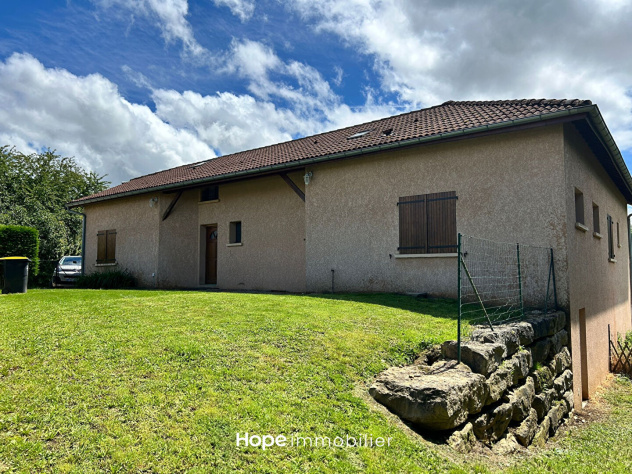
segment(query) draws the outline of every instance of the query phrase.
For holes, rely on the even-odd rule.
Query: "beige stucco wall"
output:
[[[156,284],[156,279],[158,255],[158,225],[159,207],[158,202],[151,202],[150,199],[160,199],[159,194],[147,194],[145,195],[124,198],[87,205],[85,209],[86,219],[86,273],[91,273],[96,271],[119,270],[127,269],[136,277],[140,286],[153,288]],[[116,256],[117,264],[113,266],[97,266],[96,262],[97,254],[97,232],[103,230],[116,230]]]
[[[223,289],[276,290],[298,292],[305,292],[305,204],[280,176],[272,176],[221,185],[219,202],[196,204],[199,213],[198,227],[217,223],[218,229],[218,287]],[[242,221],[242,246],[229,247],[229,224],[234,221]],[[294,173],[289,175],[299,187],[304,188],[302,173]],[[200,252],[200,230],[196,235]],[[199,282],[204,274],[198,271]]]
[[[591,397],[608,372],[608,323],[615,336],[618,331],[624,333],[631,328],[629,272],[626,200],[612,182],[584,140],[572,125],[565,127],[565,158],[566,180],[565,191],[567,212],[569,269],[570,312],[575,401],[576,407],[580,407],[582,398],[582,380],[580,338],[579,309],[586,308],[586,336],[588,393]],[[584,193],[584,205],[585,223],[589,230],[585,232],[575,228],[575,187]],[[608,214],[612,216],[614,223],[614,247],[616,263],[608,262],[608,238],[606,218]],[[599,206],[601,239],[592,236],[594,227],[592,208],[593,202]],[[620,226],[620,248],[616,244],[616,222]]]
[[[456,297],[457,257],[396,259],[399,236],[397,203],[400,196],[450,191],[457,192],[457,228],[461,233],[502,242],[516,242],[564,249],[565,221],[563,142],[562,127],[558,125],[462,141],[381,153],[366,157],[316,165],[309,169],[314,172],[312,182],[307,186],[306,229],[307,290],[312,291],[326,291],[331,289],[331,269],[335,270],[335,291],[372,291],[427,292],[431,294]],[[557,272],[561,303],[565,302],[565,254],[558,252]]]

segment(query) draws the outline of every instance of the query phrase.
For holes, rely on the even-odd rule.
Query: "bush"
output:
[[[29,272],[34,275],[37,275],[39,271],[39,232],[34,228],[24,226],[8,225],[0,225],[0,258],[16,256],[23,257],[28,257],[31,261]]]
[[[126,270],[122,271],[116,271],[98,272],[83,276],[78,278],[76,284],[76,288],[99,289],[108,289],[131,288],[136,286],[136,282],[131,273]]]

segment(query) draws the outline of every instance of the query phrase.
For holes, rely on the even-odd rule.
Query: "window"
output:
[[[584,215],[584,204],[583,193],[576,188],[575,189],[575,202],[576,222],[583,225],[585,224]]]
[[[205,188],[202,189],[201,193],[200,202],[215,201],[219,200],[219,192],[218,187],[219,186],[215,185],[213,186],[209,186]]]
[[[242,242],[242,225],[241,221],[236,221],[234,222],[230,222],[229,239],[229,244],[236,244]]]
[[[400,254],[422,254],[453,253],[457,252],[456,209],[456,191],[400,197],[398,204],[399,210],[399,245],[398,250]]]
[[[599,234],[600,234],[599,212],[599,206],[597,205],[593,202],[593,229],[594,233]]]
[[[97,250],[97,264],[116,263],[116,230],[104,230],[102,231],[98,231],[97,236],[98,241]]]
[[[607,214],[608,247],[608,255],[610,260],[614,260],[615,256],[614,250],[613,231],[613,221],[611,216]]]

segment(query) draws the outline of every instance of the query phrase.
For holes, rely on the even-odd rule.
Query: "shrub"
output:
[[[77,279],[76,288],[98,289],[108,289],[131,288],[136,286],[136,282],[135,279],[129,271],[125,270],[121,271],[116,271],[98,272],[83,276]]]
[[[39,232],[34,228],[24,226],[6,225],[0,225],[0,258],[16,256],[23,257],[28,257],[31,261],[29,272],[30,274],[37,275],[39,271]]]

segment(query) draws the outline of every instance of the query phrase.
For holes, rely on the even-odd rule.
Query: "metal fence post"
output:
[[[458,259],[457,257],[458,265],[457,275],[458,283],[458,332],[457,339],[458,363],[461,363],[461,317],[462,313],[461,300],[462,296],[461,279],[461,269],[462,261],[461,263],[462,255],[461,248],[462,244],[461,233],[458,233],[458,249],[457,247]]]
[[[524,318],[524,310],[523,299],[522,284],[521,271],[520,250],[520,245],[521,244],[517,243],[517,255],[518,271],[519,287],[520,309],[521,313],[521,317]]]

